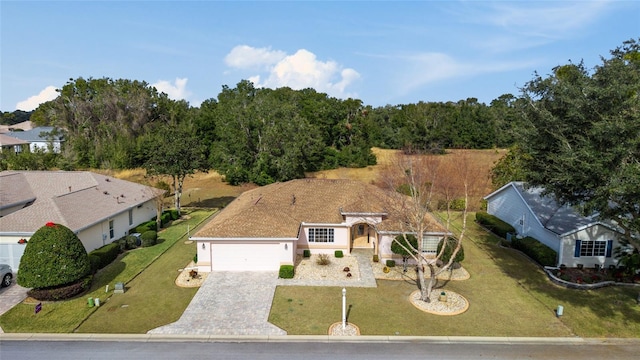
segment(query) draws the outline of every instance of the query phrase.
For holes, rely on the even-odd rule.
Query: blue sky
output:
[[[378,106],[437,101],[454,101],[474,97],[487,104],[504,93],[519,94],[519,88],[532,79],[535,71],[543,75],[548,74],[554,66],[582,60],[590,68],[600,63],[600,59],[627,39],[640,37],[640,1],[413,1],[409,2],[361,1],[233,1],[112,1],[2,1],[0,7],[0,111],[31,110],[56,96],[55,89],[61,87],[72,77],[144,80],[175,99],[185,99],[196,107],[204,100],[217,97],[223,85],[233,87],[243,79],[250,79],[259,87],[312,88],[338,98],[359,98],[367,105]]]

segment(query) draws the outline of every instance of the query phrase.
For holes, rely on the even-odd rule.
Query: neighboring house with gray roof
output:
[[[401,233],[400,216],[390,207],[392,200],[383,189],[359,181],[326,179],[299,179],[281,183],[276,183],[244,192],[190,238],[197,242],[198,260],[197,266],[200,272],[223,271],[277,271],[282,264],[294,264],[296,256],[306,250],[316,254],[322,253],[333,254],[338,249],[348,256],[354,248],[369,248],[382,260],[400,258],[391,252],[391,243],[394,237]],[[435,253],[439,241],[448,234],[443,226],[434,219],[428,217],[430,232],[425,233],[425,252]]]
[[[30,145],[28,141],[23,140],[1,133],[0,134],[0,152],[4,152],[8,151],[9,152],[20,153],[28,149]]]
[[[127,235],[131,229],[143,222],[147,221],[157,214],[156,198],[162,195],[162,190],[86,171],[71,172],[61,171],[2,171],[0,175],[0,263],[7,263],[15,270],[19,270],[19,262],[25,248],[25,244],[37,229],[49,222],[59,223],[68,227],[77,234],[88,252]]]
[[[578,264],[592,267],[596,265],[602,266],[617,265],[617,260],[612,255],[613,249],[619,246],[618,239],[622,236],[613,224],[601,221],[595,216],[584,217],[571,206],[558,204],[552,195],[545,195],[542,187],[530,187],[522,182],[511,182],[485,197],[487,201],[487,212],[510,224],[516,229],[518,236],[531,236],[557,252],[557,265],[564,264],[569,267],[574,267]]]
[[[32,129],[23,131],[11,131],[4,134],[6,135],[27,142],[31,151],[35,151],[37,149],[41,149],[45,151],[51,150],[56,153],[59,153],[61,149],[61,143],[65,140],[59,130],[53,127],[37,127]]]

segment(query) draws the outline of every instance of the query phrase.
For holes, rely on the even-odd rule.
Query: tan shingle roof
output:
[[[0,218],[0,232],[4,233],[21,232],[33,232],[50,221],[62,224],[74,231],[77,231],[143,203],[159,194],[161,190],[99,174],[88,172],[43,171],[6,171],[0,173],[0,197],[6,191],[7,198],[22,198],[12,191],[29,191],[36,199],[32,205]],[[4,204],[4,196],[2,199],[0,204]]]
[[[194,235],[194,237],[211,238],[297,238],[301,222],[314,223],[338,224],[343,222],[342,213],[389,213],[388,219],[383,222],[379,229],[394,230],[392,224],[397,221],[397,217],[387,209],[390,200],[383,190],[375,186],[352,180],[332,179],[300,179],[282,183],[276,183],[244,192]],[[442,231],[442,227],[433,219],[434,231]]]

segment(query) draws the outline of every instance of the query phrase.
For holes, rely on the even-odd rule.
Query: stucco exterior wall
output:
[[[322,253],[329,254],[334,254],[335,250],[341,250],[347,255],[350,251],[351,240],[350,236],[349,227],[343,224],[337,225],[326,224],[328,225],[307,224],[309,225],[303,225],[297,243],[296,251],[301,255],[305,249],[309,249],[314,254],[318,254]],[[309,230],[310,228],[329,228],[334,229],[334,243],[308,242]]]

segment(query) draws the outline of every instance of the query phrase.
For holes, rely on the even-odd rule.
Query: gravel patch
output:
[[[325,265],[321,265],[317,263],[318,257],[317,253],[308,258],[297,255],[295,270],[294,279],[315,280],[344,280],[356,282],[360,280],[360,272],[358,262],[354,256],[346,255],[341,258],[337,258],[331,255],[329,257],[329,264]],[[349,271],[345,271],[347,267]]]
[[[469,306],[468,300],[458,293],[451,291],[444,291],[446,295],[446,301],[440,301],[440,296],[442,291],[438,291],[436,290],[432,291],[429,298],[431,302],[425,302],[420,299],[421,295],[420,290],[417,290],[411,293],[410,298],[411,303],[417,308],[423,311],[438,315],[457,315],[466,311]]]
[[[384,263],[379,262],[377,263],[372,263],[372,269],[376,279],[389,280],[408,280],[417,281],[417,276],[416,267],[409,265],[406,272],[404,272],[402,264],[388,268],[390,272],[386,273],[382,270],[386,267]],[[463,266],[457,269],[448,269],[436,277],[440,280],[466,280],[470,278],[470,275]],[[425,278],[430,278],[428,270],[425,273]]]

